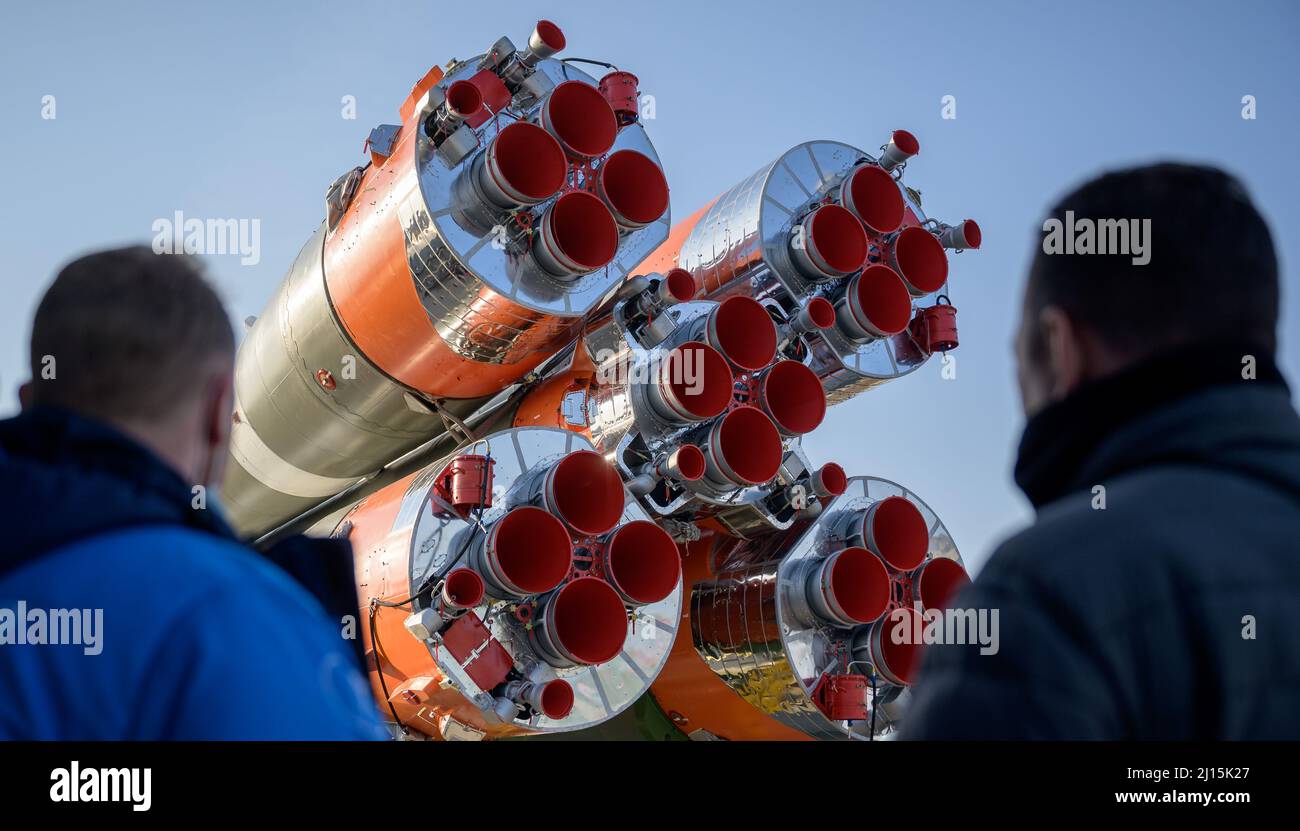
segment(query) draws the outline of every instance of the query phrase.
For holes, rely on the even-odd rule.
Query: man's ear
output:
[[[233,372],[226,370],[216,374],[209,385],[202,415],[204,428],[210,445],[224,449],[228,443],[232,424],[233,410]]]
[[[1039,315],[1039,322],[1047,352],[1046,357],[1051,380],[1051,388],[1049,394],[1053,400],[1059,400],[1067,396],[1089,378],[1088,352],[1080,329],[1060,307],[1050,305],[1043,308]]]
[[[18,397],[21,410],[27,410],[31,408],[32,404],[33,386],[33,382],[29,380],[20,385],[18,392]]]

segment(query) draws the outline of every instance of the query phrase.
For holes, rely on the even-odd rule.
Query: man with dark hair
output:
[[[999,612],[999,642],[993,655],[978,646],[928,645],[906,736],[913,738],[1156,739],[1300,739],[1300,429],[1300,422],[1274,361],[1279,302],[1278,267],[1268,228],[1238,181],[1217,169],[1163,164],[1106,174],[1071,193],[1051,210],[1031,268],[1015,350],[1027,420],[1014,477],[1037,510],[1036,524],[1002,544],[955,606]],[[1130,245],[1146,224],[1145,251],[1099,251],[1099,228],[1114,229],[1127,222]],[[1074,235],[1062,251],[1056,234]]]
[[[221,477],[231,427],[234,339],[226,312],[192,260],[136,247],[91,254],[66,265],[44,296],[34,319],[31,340],[32,379],[19,390],[23,413],[0,423],[0,515],[6,535],[0,563],[0,739],[160,739],[375,738],[383,735],[353,653],[338,634],[345,621],[328,619],[319,603],[280,568],[239,544],[219,514],[213,489]]]

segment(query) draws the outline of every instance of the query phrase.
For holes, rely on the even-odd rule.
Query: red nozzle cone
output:
[[[902,230],[894,239],[889,252],[890,263],[906,284],[913,295],[919,296],[939,290],[947,280],[948,270],[948,260],[942,244],[934,234],[918,226],[911,226]]]
[[[895,130],[891,136],[891,142],[903,152],[910,156],[919,154],[919,142],[914,135],[907,131],[903,130]]]
[[[822,297],[813,297],[805,304],[800,316],[803,330],[808,331],[814,329],[821,330],[828,329],[835,325],[836,320],[834,306],[826,299]]]
[[[840,191],[840,203],[855,214],[867,228],[876,233],[890,233],[898,229],[904,217],[904,202],[897,183],[890,174],[879,166],[869,164],[860,166],[845,180]]]
[[[944,610],[950,608],[950,604],[956,597],[971,581],[964,567],[954,560],[944,557],[934,557],[924,563],[914,578],[916,591],[924,609]]]
[[[834,204],[819,207],[804,218],[791,241],[791,253],[800,270],[813,279],[826,279],[845,276],[862,268],[868,253],[868,241],[861,222],[849,210]]]
[[[823,498],[839,496],[846,492],[848,485],[848,478],[842,466],[833,462],[828,462],[816,471],[812,477],[812,489],[816,495]]]
[[[666,299],[670,298],[672,302],[677,303],[690,301],[695,297],[697,290],[693,276],[690,272],[682,268],[673,268],[665,275],[663,281],[663,290],[666,294]]]
[[[446,93],[446,102],[449,109],[453,114],[461,118],[467,118],[476,114],[481,108],[483,104],[483,95],[479,88],[474,84],[468,81],[457,81],[450,86]]]
[[[661,217],[668,208],[669,192],[665,176],[658,164],[640,152],[632,150],[621,150],[610,155],[598,169],[596,191],[608,206],[619,225],[629,229],[640,228]]]
[[[653,522],[641,520],[623,524],[609,538],[606,555],[608,580],[628,604],[637,605],[657,602],[669,596],[676,586],[680,577],[680,560],[676,543],[669,534]]]
[[[871,658],[880,674],[893,684],[910,685],[913,681],[920,662],[920,656],[923,645],[916,636],[918,629],[923,630],[924,624],[919,613],[910,608],[899,607],[874,625],[871,631]],[[894,637],[897,632],[903,642],[897,644]]]
[[[686,444],[675,449],[669,456],[662,466],[661,475],[683,481],[697,481],[702,478],[706,470],[706,460],[702,451],[697,446]]]
[[[911,157],[919,154],[919,142],[915,136],[906,130],[895,130],[879,161],[880,166],[887,170],[891,170],[900,164],[904,163]]]
[[[501,207],[515,207],[535,204],[552,196],[563,186],[567,170],[567,163],[560,145],[544,130],[532,124],[517,122],[506,127],[491,140],[484,154],[484,162],[479,179],[489,199]]]
[[[482,600],[485,594],[485,585],[483,579],[473,569],[461,567],[453,570],[446,577],[442,594],[443,601],[447,606],[458,609],[471,608],[478,605]]]
[[[836,313],[844,333],[857,340],[892,336],[905,330],[911,318],[911,296],[906,285],[890,267],[878,264],[869,267],[849,281]]]
[[[761,369],[771,362],[776,353],[777,335],[775,324],[762,304],[748,297],[736,295],[721,302],[709,315],[706,328],[706,336],[710,344],[720,351],[731,363],[743,370],[751,371]]]
[[[807,588],[811,605],[819,616],[833,623],[848,626],[870,623],[880,618],[886,611],[891,593],[889,574],[881,560],[864,548],[850,547],[839,551],[824,560],[810,577]]]
[[[628,630],[627,610],[617,592],[606,582],[594,577],[582,577],[567,583],[544,599],[534,630],[544,650],[562,663],[597,665],[613,659],[622,650]]]
[[[562,82],[551,91],[541,109],[540,119],[543,127],[555,137],[568,155],[580,159],[588,159],[605,154],[613,146],[618,128],[615,115],[609,103],[596,87],[578,80]]]
[[[599,198],[583,191],[572,191],[561,196],[547,208],[540,222],[541,232],[536,235],[534,247],[538,262],[542,267],[556,276],[569,277],[588,273],[607,265],[616,255],[619,245],[617,226],[609,210]]]
[[[589,450],[571,452],[548,470],[543,482],[542,505],[582,535],[600,535],[612,529],[621,517],[624,509],[625,495],[621,479],[600,454]]]
[[[704,420],[721,414],[731,402],[733,394],[733,376],[725,358],[716,350],[702,343],[689,342],[673,349],[661,363],[657,379],[648,390],[650,403],[659,416],[673,422],[691,422]]]
[[[945,228],[940,235],[940,242],[944,247],[957,250],[970,249],[978,249],[982,242],[982,233],[978,224],[973,220],[968,219],[957,225]]]
[[[575,698],[573,688],[568,682],[561,679],[554,679],[545,683],[541,689],[538,710],[549,719],[557,720],[565,718],[572,710]]]
[[[538,20],[533,33],[530,37],[529,46],[536,51],[540,48],[549,49],[553,53],[563,50],[566,45],[566,39],[560,27],[549,20]]]
[[[479,574],[501,594],[521,597],[548,591],[555,588],[567,576],[572,564],[572,543],[568,531],[558,519],[540,508],[524,506],[512,510],[492,524],[481,547],[475,565]]]
[[[928,552],[929,542],[929,529],[921,512],[910,500],[901,496],[890,496],[871,505],[864,514],[862,521],[862,537],[868,547],[892,567],[900,571],[909,571],[920,565]]]
[[[800,362],[788,360],[778,362],[764,372],[759,382],[758,399],[763,409],[782,433],[788,436],[801,435],[812,431],[822,422],[826,411],[825,393],[817,374]]]
[[[743,487],[763,484],[771,480],[779,470],[783,451],[780,436],[771,419],[760,410],[750,406],[744,406],[734,409],[719,419],[710,431],[704,452],[708,463],[708,477],[720,484]]]

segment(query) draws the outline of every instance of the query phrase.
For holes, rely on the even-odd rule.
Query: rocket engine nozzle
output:
[[[905,206],[897,183],[884,168],[873,164],[864,164],[855,169],[845,180],[839,190],[839,203],[853,213],[868,229],[877,234],[890,233],[898,229],[903,220]]]
[[[810,605],[817,616],[829,622],[843,626],[852,626],[871,623],[881,618],[887,610],[891,589],[888,571],[880,559],[864,548],[851,547],[842,549],[823,560],[807,578],[807,592]]]
[[[763,484],[771,480],[778,472],[783,454],[783,449],[779,432],[770,418],[760,410],[751,406],[741,406],[732,410],[718,420],[710,430],[703,448],[707,463],[706,478],[723,487],[744,487]]]
[[[661,477],[682,481],[697,481],[704,476],[706,469],[706,460],[704,454],[698,447],[689,444],[678,447],[661,463],[657,466],[657,471]]]
[[[781,360],[766,370],[759,377],[756,398],[760,407],[771,419],[781,433],[786,436],[802,435],[813,431],[822,421],[826,412],[826,399],[820,380],[814,372],[802,363],[792,360]]]
[[[891,139],[885,148],[879,162],[880,166],[888,171],[893,169],[919,153],[920,148],[919,141],[913,134],[905,130],[895,130],[891,135]]]
[[[541,683],[525,682],[513,682],[507,686],[506,695],[515,702],[528,705],[535,712],[554,720],[563,719],[571,712],[575,701],[575,694],[571,685],[563,679],[552,679]]]
[[[939,290],[947,282],[948,262],[944,246],[936,236],[920,226],[908,226],[895,236],[888,254],[890,263],[914,296],[921,296]]]
[[[676,347],[660,362],[656,380],[646,388],[651,406],[660,417],[676,423],[686,423],[704,420],[720,415],[731,402],[733,377],[726,360],[718,350],[699,342],[689,342]]]
[[[978,249],[982,242],[982,233],[978,224],[974,220],[966,219],[957,225],[945,227],[940,235],[940,241],[943,247],[956,250],[973,249]]]
[[[834,326],[836,322],[836,316],[833,304],[825,298],[818,296],[814,296],[803,305],[792,321],[792,325],[796,332],[808,333],[828,329]]]
[[[484,101],[481,90],[474,84],[468,81],[457,81],[448,88],[444,104],[447,118],[457,123],[478,113],[482,108]]]
[[[661,481],[668,480],[679,482],[695,482],[704,477],[707,465],[703,452],[696,445],[684,444],[677,447],[671,452],[641,469],[640,473],[627,483],[628,490],[640,497],[652,492]]]
[[[535,66],[540,61],[550,57],[564,49],[566,45],[566,39],[560,27],[548,20],[539,20],[529,38],[526,51],[520,55],[520,61],[530,67]]]
[[[814,280],[826,280],[845,276],[861,269],[868,255],[868,241],[862,224],[854,214],[840,205],[828,204],[811,211],[797,226],[791,238],[790,251],[796,266],[808,277]]]
[[[601,664],[614,658],[622,650],[628,631],[628,614],[621,597],[610,584],[596,577],[581,577],[567,583],[543,598],[539,606],[532,631],[542,654],[549,662],[559,666]]]
[[[443,605],[451,609],[462,610],[474,607],[481,603],[485,595],[485,584],[483,578],[471,568],[460,567],[453,570],[446,576],[440,598]]]
[[[834,462],[828,462],[812,473],[811,482],[813,493],[820,498],[824,499],[839,496],[846,492],[848,485],[848,477],[842,466]]]
[[[907,286],[894,270],[887,266],[877,264],[869,267],[849,281],[835,311],[841,330],[848,336],[856,340],[890,337],[906,329],[911,320],[911,296]]]
[[[491,525],[486,535],[474,551],[472,565],[494,594],[504,599],[523,597],[553,590],[567,576],[572,566],[572,540],[563,523],[543,509],[522,505],[510,511]]]
[[[777,336],[775,324],[762,304],[750,298],[737,295],[723,301],[706,317],[705,336],[708,343],[720,352],[729,361],[741,370],[754,371],[766,367],[776,354]]]
[[[615,115],[608,101],[595,86],[576,80],[562,82],[550,92],[542,106],[539,118],[541,125],[556,139],[571,158],[584,160],[603,155],[611,149],[617,136],[618,126]]]
[[[659,284],[659,300],[666,305],[673,305],[692,300],[698,291],[693,277],[689,271],[681,268],[675,268],[668,271]]]
[[[913,577],[916,594],[924,610],[932,609],[941,610],[948,609],[955,598],[971,581],[964,567],[954,560],[943,557],[934,557],[924,563]]]
[[[603,534],[612,529],[622,516],[625,502],[625,494],[620,476],[599,453],[588,450],[580,450],[568,454],[548,469],[542,481],[540,501],[544,508],[577,533],[586,536]]]
[[[634,150],[620,150],[608,156],[597,172],[596,192],[609,208],[619,226],[628,230],[638,229],[661,217],[668,208],[669,194],[667,181],[660,166],[648,157]],[[692,280],[692,296],[694,287]]]
[[[540,222],[540,232],[536,235],[533,249],[537,262],[547,271],[559,278],[571,278],[589,273],[608,264],[617,253],[619,243],[616,222],[608,209],[600,199],[586,192],[574,191],[562,195],[546,209]]]
[[[536,204],[551,197],[563,186],[568,169],[563,150],[551,135],[541,128],[529,123],[518,122],[503,128],[489,144],[474,167],[480,187],[487,200],[498,209],[511,209]]]
[[[854,658],[869,660],[883,678],[890,683],[900,686],[908,686],[914,681],[919,665],[923,645],[914,635],[923,625],[920,613],[913,609],[905,607],[898,607],[885,617],[875,623],[860,639],[856,637],[853,647]],[[901,627],[905,627],[906,635],[901,642],[896,642],[894,635]]]
[[[669,534],[653,522],[638,520],[621,525],[608,538],[606,552],[606,577],[627,605],[637,606],[660,601],[667,597],[679,583],[681,569],[677,545]]]
[[[928,552],[929,532],[924,516],[912,502],[903,496],[890,496],[876,502],[850,520],[847,536],[851,544],[867,547],[897,571],[910,571],[920,565]]]

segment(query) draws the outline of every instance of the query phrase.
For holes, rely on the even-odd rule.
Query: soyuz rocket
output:
[[[725,739],[872,739],[892,736],[904,718],[920,647],[890,638],[888,621],[946,607],[968,578],[942,520],[919,497],[899,484],[810,460],[800,443],[833,405],[909,372],[958,343],[947,252],[980,248],[980,229],[972,219],[949,224],[928,217],[903,175],[920,141],[899,129],[874,153],[829,140],[793,147],[676,226],[670,225],[668,181],[640,118],[637,76],[613,67],[599,79],[582,71],[598,62],[559,58],[567,43],[558,25],[541,20],[521,48],[504,36],[478,57],[431,69],[400,103],[398,121],[370,131],[366,163],[342,174],[327,190],[325,216],[240,347],[225,501],[234,527],[256,541],[307,528],[352,542],[372,689],[396,737],[457,740],[568,732],[601,725],[646,695],[688,736]]]

